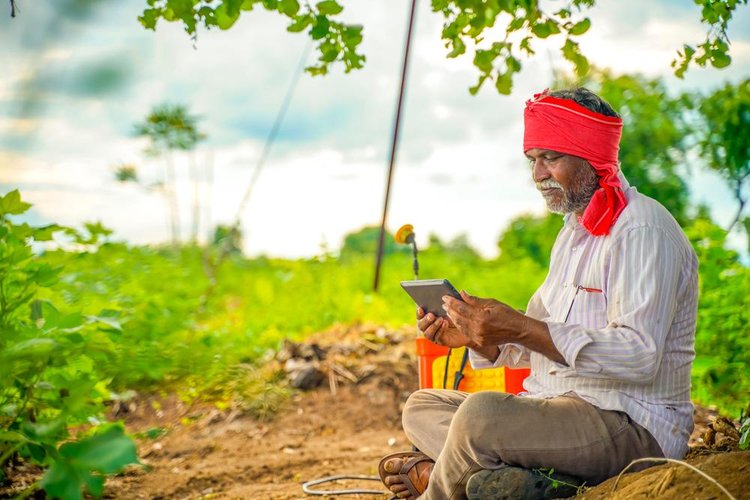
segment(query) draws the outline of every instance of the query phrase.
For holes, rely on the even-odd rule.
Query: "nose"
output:
[[[538,158],[533,161],[533,165],[532,169],[533,175],[533,180],[538,183],[550,177],[550,173],[548,168],[547,168],[543,159],[542,158]]]

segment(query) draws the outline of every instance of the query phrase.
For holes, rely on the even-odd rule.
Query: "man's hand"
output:
[[[443,297],[444,308],[453,324],[474,343],[480,347],[495,346],[507,343],[519,343],[520,335],[524,330],[527,317],[509,306],[495,299],[474,297],[462,290],[463,302],[447,295]]]
[[[452,348],[467,346],[470,340],[467,336],[457,329],[453,323],[449,318],[436,316],[432,313],[425,314],[425,311],[419,307],[417,309],[418,329],[422,331],[427,339],[437,344]]]
[[[477,298],[464,291],[460,292],[463,302],[449,296],[443,296],[443,306],[456,329],[468,339],[466,344],[490,360],[496,359],[498,346],[508,343],[517,343],[541,354],[558,363],[567,364],[553,343],[546,323],[533,319],[503,303],[494,299]]]

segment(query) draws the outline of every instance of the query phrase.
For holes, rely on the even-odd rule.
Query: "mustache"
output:
[[[548,178],[536,183],[536,188],[541,191],[543,189],[549,189],[553,188],[563,190],[562,185],[558,182],[551,178]]]

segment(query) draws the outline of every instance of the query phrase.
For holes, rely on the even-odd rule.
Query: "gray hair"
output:
[[[572,100],[578,104],[590,110],[603,115],[620,118],[619,114],[615,112],[611,105],[596,94],[584,87],[577,87],[577,88],[557,90],[549,93],[550,96],[562,99],[567,99]]]

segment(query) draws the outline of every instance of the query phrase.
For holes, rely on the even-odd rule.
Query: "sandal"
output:
[[[420,496],[427,488],[431,467],[418,465],[425,463],[434,464],[434,461],[424,453],[410,451],[408,452],[399,452],[387,455],[380,462],[378,466],[378,472],[382,482],[388,486],[385,482],[386,477],[397,475],[412,495],[416,498]],[[406,459],[398,473],[390,473],[386,472],[384,467],[386,462],[395,458]]]

